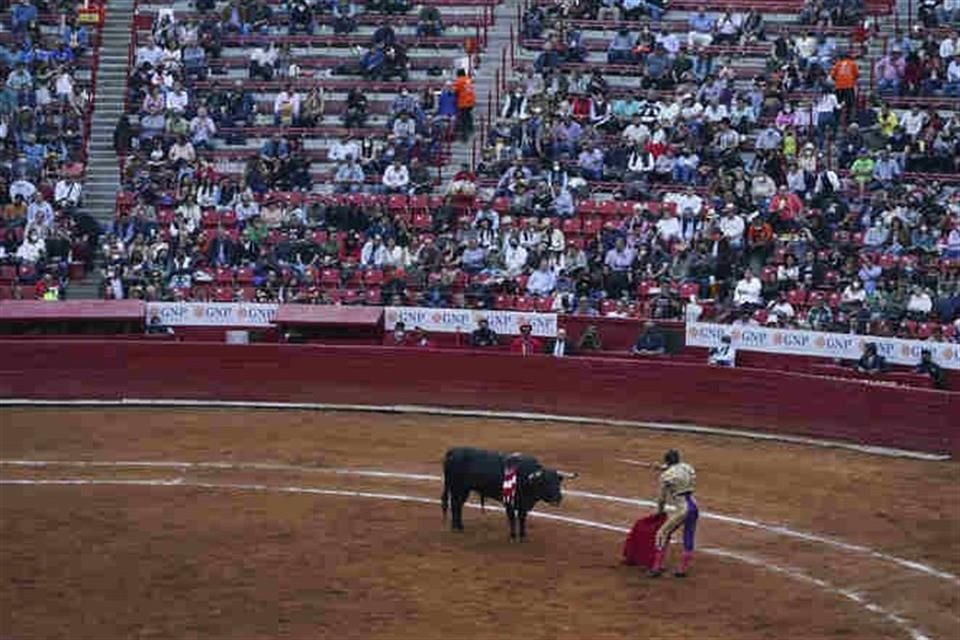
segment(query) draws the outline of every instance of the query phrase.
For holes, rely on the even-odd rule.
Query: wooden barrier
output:
[[[576,415],[635,420],[685,422],[960,455],[960,394],[781,371],[713,368],[701,364],[603,358],[522,357],[509,354],[471,351],[353,346],[287,345],[236,345],[126,341],[28,341],[0,340],[0,398],[147,398],[424,405]]]

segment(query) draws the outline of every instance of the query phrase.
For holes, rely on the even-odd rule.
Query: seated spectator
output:
[[[499,339],[497,335],[493,330],[489,328],[489,323],[484,317],[478,320],[478,327],[471,333],[470,342],[471,346],[483,348],[488,347],[496,347],[499,343]]]
[[[542,257],[537,268],[529,277],[527,283],[527,292],[535,296],[547,296],[553,292],[556,286],[556,276],[547,259]]]
[[[439,10],[436,6],[430,5],[424,5],[419,12],[416,32],[418,37],[438,37],[443,35],[443,27],[441,15]]]
[[[915,373],[928,375],[935,389],[946,389],[944,372],[941,366],[934,362],[932,358],[932,352],[928,349],[921,349],[921,359],[914,369]]]
[[[730,367],[735,367],[736,355],[736,349],[732,344],[731,337],[725,334],[721,339],[721,344],[710,349],[708,355],[708,364],[715,366]]]
[[[532,335],[532,326],[527,323],[520,325],[520,335],[512,340],[510,346],[510,351],[524,356],[528,356],[541,353],[543,349],[542,341]]]
[[[555,357],[566,357],[574,355],[575,350],[568,340],[566,330],[558,327],[556,337],[547,343],[546,353]]]
[[[337,168],[334,179],[335,190],[339,193],[356,193],[361,190],[365,180],[364,171],[356,161],[350,155]]]
[[[744,277],[738,281],[734,293],[734,304],[741,309],[751,310],[763,305],[762,294],[762,282],[754,274],[752,270],[748,268],[744,273]]]
[[[708,46],[712,44],[716,23],[714,18],[706,13],[706,7],[700,6],[696,13],[692,14],[688,21],[689,26],[688,37],[688,46],[691,48]]]
[[[637,340],[631,352],[637,355],[661,355],[666,353],[666,340],[664,334],[654,322],[648,320],[644,323],[644,327]]]
[[[855,368],[858,372],[873,375],[883,373],[886,368],[886,361],[884,357],[879,355],[876,343],[872,342],[866,342],[863,348],[863,353],[861,357],[857,362]]]
[[[632,64],[636,61],[633,50],[636,45],[636,38],[626,26],[621,26],[615,34],[608,47],[607,52],[607,62],[611,64]]]
[[[386,192],[391,194],[398,193],[407,194],[410,181],[410,175],[407,167],[398,160],[395,160],[392,164],[387,167],[382,176],[382,183]]]
[[[587,326],[581,336],[577,347],[577,351],[581,352],[598,351],[602,351],[602,344],[597,325],[591,325],[593,324]]]

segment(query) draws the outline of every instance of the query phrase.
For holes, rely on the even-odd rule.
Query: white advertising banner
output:
[[[863,345],[867,342],[876,342],[879,354],[892,364],[914,365],[919,362],[922,349],[929,349],[935,362],[948,369],[960,369],[960,344],[955,343],[935,342],[870,336],[760,327],[726,325],[707,323],[687,323],[686,328],[686,345],[700,347],[717,347],[724,335],[729,335],[733,346],[737,349],[848,360],[857,360],[862,354]]]
[[[385,330],[391,330],[396,322],[403,321],[408,331],[418,326],[429,332],[470,334],[476,327],[481,317],[487,320],[490,328],[498,334],[509,335],[518,335],[522,324],[530,324],[532,335],[543,337],[555,337],[557,332],[557,313],[530,313],[507,311],[434,308],[418,307],[386,307],[385,312]]]
[[[233,327],[249,327],[270,328],[279,308],[277,304],[202,302],[147,303],[146,320],[148,326],[154,316],[158,316],[163,324],[171,327],[182,326]]]

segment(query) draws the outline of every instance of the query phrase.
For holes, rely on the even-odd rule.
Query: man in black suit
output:
[[[207,253],[207,257],[210,264],[220,267],[233,265],[235,263],[236,251],[236,245],[221,227],[218,229],[216,237],[210,243]]]
[[[556,337],[547,344],[546,353],[555,357],[566,357],[574,355],[575,347],[567,338],[566,332],[564,328],[558,328]]]

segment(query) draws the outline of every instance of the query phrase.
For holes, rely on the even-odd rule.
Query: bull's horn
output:
[[[580,476],[577,472],[571,472],[557,471],[558,475],[561,479],[574,479]]]
[[[535,479],[541,476],[543,472],[542,469],[540,469],[530,474],[528,477],[529,480]]]

